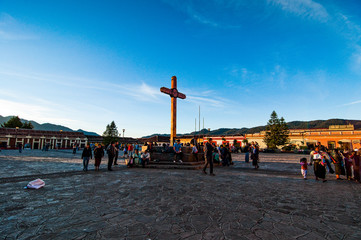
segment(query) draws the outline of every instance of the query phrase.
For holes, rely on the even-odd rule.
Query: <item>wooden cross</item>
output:
[[[177,102],[177,98],[185,99],[186,97],[186,95],[182,93],[178,92],[177,87],[177,80],[176,76],[173,76],[171,79],[171,89],[164,87],[160,88],[160,91],[166,94],[170,95],[171,99],[171,130],[170,145],[173,146],[175,138],[176,138],[176,116]]]

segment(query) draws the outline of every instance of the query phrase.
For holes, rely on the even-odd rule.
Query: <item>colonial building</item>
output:
[[[27,129],[22,129],[18,128],[14,129],[10,128],[0,128],[0,148],[5,149],[17,148],[18,145],[21,144],[25,147],[28,147],[32,149],[43,149],[44,146],[48,145],[50,149],[60,148],[61,149],[72,148],[73,143],[77,143],[79,147],[83,148],[87,142],[87,138],[84,134],[80,132],[54,131],[46,131]]]
[[[353,125],[332,125],[328,128],[310,129],[291,129],[289,135],[290,143],[299,146],[307,146],[311,147],[319,142],[330,149],[338,148],[342,148],[357,149],[361,147],[360,143],[361,137],[361,130],[355,130]],[[252,134],[247,134],[245,135],[248,141],[249,142],[254,141],[259,143],[261,149],[267,147],[263,140],[265,135],[265,131],[261,131],[263,132]]]

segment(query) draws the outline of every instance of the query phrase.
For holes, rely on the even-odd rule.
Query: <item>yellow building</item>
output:
[[[290,144],[293,144],[297,146],[305,146],[316,145],[318,141],[323,145],[331,149],[339,147],[353,149],[361,147],[360,143],[361,139],[361,130],[355,130],[353,125],[349,124],[350,125],[332,125],[328,128],[312,129],[294,129],[290,130],[289,136]],[[248,142],[256,141],[260,146],[260,148],[265,148],[267,147],[263,139],[265,135],[265,131],[261,131],[263,132],[252,134],[246,134],[245,136]]]

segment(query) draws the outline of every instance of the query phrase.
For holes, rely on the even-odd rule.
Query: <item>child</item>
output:
[[[192,146],[192,154],[194,159],[198,162],[198,154],[197,156],[198,150],[195,144],[192,144],[193,148]]]
[[[301,168],[301,172],[303,176],[304,180],[307,180],[307,159],[305,158],[301,158],[300,160]]]

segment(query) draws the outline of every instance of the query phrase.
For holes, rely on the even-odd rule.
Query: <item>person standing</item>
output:
[[[212,138],[209,138],[205,145],[204,146],[204,150],[205,164],[202,171],[203,171],[204,174],[207,174],[206,170],[209,163],[210,167],[210,174],[211,176],[215,176],[215,174],[213,172],[213,161],[212,156],[214,148],[213,147],[212,142]]]
[[[134,149],[132,144],[129,144],[128,147],[128,152],[129,158],[133,157],[133,151]]]
[[[359,156],[356,151],[352,151],[350,158],[352,161],[353,178],[356,182],[360,182],[360,178],[359,169],[360,160]]]
[[[92,151],[89,144],[87,144],[85,148],[83,150],[81,157],[83,160],[83,171],[88,171],[88,167],[89,159],[92,158]]]
[[[174,162],[179,161],[177,162],[182,163],[182,144],[181,146],[179,138],[175,144],[174,144],[173,148],[176,155],[175,154],[175,158]]]
[[[259,148],[258,144],[254,144],[253,146],[252,144],[251,150],[251,154],[252,164],[255,168],[256,169],[260,168],[259,167]]]
[[[322,154],[319,147],[317,145],[315,149],[315,150],[310,153],[310,164],[311,166],[313,162],[314,164],[314,171],[315,177],[318,182],[319,178],[323,179],[323,183],[324,182],[328,181],[325,179],[326,175],[326,167],[325,169],[326,163],[324,165],[323,160],[324,160]]]
[[[107,149],[108,159],[108,170],[111,171],[112,171],[112,167],[111,169],[113,162],[113,160],[115,156],[116,152],[115,147],[115,143],[112,141],[110,145],[109,145]]]
[[[334,164],[335,168],[336,179],[338,180],[342,180],[343,179],[339,176],[341,175],[345,175],[345,170],[342,156],[341,155],[337,149],[331,151],[330,155]]]
[[[120,145],[119,147],[119,142],[116,142],[115,147],[116,152],[115,153],[114,161],[114,165],[118,165],[117,162],[119,154],[119,149]]]
[[[22,143],[19,143],[18,146],[19,153],[22,153],[23,146]]]
[[[249,143],[247,142],[244,148],[245,154],[245,163],[249,163],[249,152],[250,150]]]
[[[101,160],[104,155],[104,151],[102,146],[103,145],[99,144],[98,145],[94,150],[95,166],[95,171],[99,171],[99,167],[101,163]]]
[[[198,150],[195,144],[192,143],[192,151],[193,159],[197,160],[195,161],[198,162],[198,157],[197,153],[198,155]]]
[[[77,148],[77,143],[73,143],[73,153],[75,156]]]

